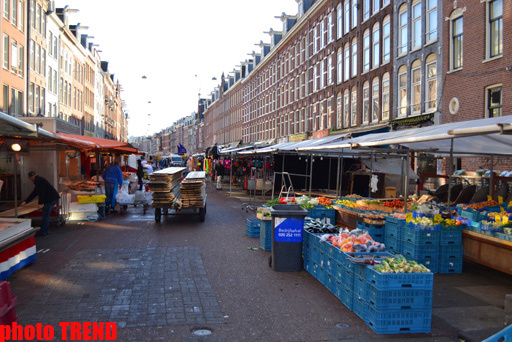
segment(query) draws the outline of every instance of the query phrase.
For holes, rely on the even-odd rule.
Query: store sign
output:
[[[304,219],[290,218],[283,218],[275,217],[275,222],[274,241],[281,242],[302,242],[303,240]]]
[[[313,133],[313,139],[318,139],[323,138],[329,136],[330,130],[331,129],[323,129],[325,130],[320,130]]]
[[[291,135],[289,139],[290,142],[298,142],[302,141],[307,140],[307,134],[305,133],[301,133],[303,134],[299,134]]]

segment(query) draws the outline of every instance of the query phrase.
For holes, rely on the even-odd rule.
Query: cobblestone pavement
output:
[[[224,322],[222,313],[206,274],[198,247],[170,247],[166,248],[141,248],[82,250],[75,255],[65,268],[59,271],[56,275],[19,313],[21,324],[35,324],[42,321],[55,326],[60,322],[69,321],[105,321],[116,322],[119,328],[159,326],[169,324],[212,324]],[[62,309],[57,311],[54,306],[58,306]]]

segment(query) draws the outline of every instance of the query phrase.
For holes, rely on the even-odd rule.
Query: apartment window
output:
[[[365,72],[369,71],[370,67],[370,32],[368,29],[364,31],[363,42],[363,72]]]
[[[345,81],[349,80],[350,76],[350,48],[348,43],[345,44],[344,54],[345,58],[344,69],[344,79]]]
[[[378,12],[380,8],[380,0],[373,0],[373,12],[374,14]]]
[[[43,47],[42,49],[41,56],[42,57],[41,64],[41,74],[44,76],[46,76],[46,51]]]
[[[344,93],[344,102],[343,123],[344,127],[349,127],[349,122],[350,116],[349,118],[350,112],[350,100],[349,91],[347,88]]]
[[[17,27],[18,21],[18,1],[16,0],[12,0],[12,24],[16,27]],[[9,0],[3,0],[7,2]]]
[[[357,75],[357,40],[355,37],[352,41],[352,77],[358,76]]]
[[[34,0],[30,0],[30,18],[35,18],[36,6],[36,1]],[[35,30],[36,26],[36,21],[34,20],[30,20],[32,25],[31,25]]]
[[[9,20],[10,12],[10,1],[8,0],[4,0],[4,4],[3,15],[5,19]]]
[[[383,4],[382,7],[384,7],[390,4],[390,0],[383,0]]]
[[[54,38],[53,50],[55,51],[53,53],[55,58],[58,58],[58,38],[56,35]]]
[[[15,40],[11,40],[11,71],[15,73],[17,72],[18,62],[18,50],[17,43]]]
[[[19,4],[20,21],[20,25],[19,26],[21,31],[24,32],[25,28],[24,23],[25,25],[25,10],[24,1],[20,1]]]
[[[384,19],[383,24],[383,63],[386,63],[390,61],[391,47],[390,25],[390,16],[386,16]]]
[[[44,88],[41,88],[41,94],[40,101],[41,107],[39,113],[42,116],[46,116],[45,103],[46,105],[45,90]]]
[[[363,21],[367,20],[370,16],[370,0],[363,0]]]
[[[398,91],[399,99],[398,116],[401,117],[406,116],[407,112],[407,68],[404,64],[399,68],[398,79]]]
[[[342,37],[343,33],[343,24],[342,26],[343,20],[343,7],[341,3],[337,8],[337,39],[339,39]]]
[[[421,111],[421,63],[419,60],[415,60],[412,65],[412,69],[411,74],[412,74],[411,89],[412,100],[411,107],[411,114],[419,114]]]
[[[9,69],[9,39],[8,35],[4,34],[3,37],[3,68],[8,69]]]
[[[35,87],[34,83],[31,82],[29,86],[28,103],[29,114],[30,113],[34,113],[34,103]]]
[[[427,57],[426,64],[426,75],[427,79],[426,92],[425,96],[426,98],[426,112],[434,112],[437,108],[437,54],[432,54]]]
[[[2,111],[6,113],[9,113],[9,86],[4,84],[3,87],[3,104]]]
[[[320,49],[323,49],[325,46],[325,22],[323,18],[320,24]]]
[[[317,111],[317,107],[318,105],[316,103],[312,105],[312,111],[313,127],[313,131],[317,131],[318,129],[318,122]]]
[[[317,90],[317,65],[316,65],[312,67],[313,71],[313,92],[316,92]]]
[[[53,78],[54,83],[53,88],[54,90],[53,91],[56,95],[58,90],[57,84],[58,80],[57,75],[57,70],[53,70],[54,77]]]
[[[379,23],[376,23],[373,27],[372,51],[373,61],[373,68],[377,68],[379,66],[380,62],[380,28]]]
[[[412,8],[412,48],[415,49],[421,47],[422,34],[421,33],[422,28],[421,11],[421,2],[418,0],[413,3]]]
[[[326,74],[325,65],[325,60],[322,60],[320,63],[320,73],[319,71],[320,84],[319,89],[323,89],[325,86],[325,72]]]
[[[462,68],[463,64],[463,18],[461,15],[460,17],[453,19],[451,24],[452,28],[451,33],[452,31],[451,48],[451,56],[452,70],[459,69],[457,68]]]
[[[437,0],[427,0],[427,14],[426,18],[427,22],[426,23],[426,37],[427,43],[433,41],[437,39]]]
[[[406,54],[408,50],[408,27],[407,23],[408,17],[407,5],[405,4],[401,6],[399,13],[399,40],[398,53],[399,55]]]
[[[488,39],[489,51],[488,55],[490,58],[502,55],[503,53],[503,0],[495,0],[488,2],[488,15],[489,19],[488,26]]]
[[[36,27],[37,32],[41,32],[41,14],[42,14],[41,10],[41,6],[39,5],[37,5],[36,8]]]
[[[374,123],[379,121],[380,108],[379,97],[379,79],[378,77],[373,79],[372,86],[372,119],[371,119]]]
[[[369,86],[369,82],[367,81],[365,81],[363,85],[363,123],[366,124],[369,122],[369,91],[370,93]]]
[[[24,57],[25,55],[24,50],[24,46],[20,45],[18,47],[18,74],[20,77],[24,77]]]
[[[487,94],[486,99],[487,105],[487,117],[498,117],[502,116],[502,86],[494,86],[486,89]]]
[[[357,122],[357,89],[354,85],[354,87],[352,87],[351,98],[351,124],[352,126],[356,126]]]
[[[337,126],[337,129],[339,129],[343,128],[343,121],[342,102],[342,93],[340,92],[338,92],[337,97],[336,110],[337,114],[337,118],[336,122]]]
[[[47,86],[49,91],[52,92],[53,92],[53,71],[51,67],[49,65],[48,76],[48,84]]]
[[[327,101],[326,115],[327,125],[326,123],[326,128],[329,129],[332,127],[332,120],[333,112],[332,107],[333,101],[333,97],[330,97]]]
[[[327,84],[330,85],[333,83],[332,75],[333,73],[333,62],[332,64],[333,55],[332,55],[327,58],[328,65],[327,66]]]
[[[344,33],[347,34],[350,30],[350,0],[345,0],[344,7]]]
[[[326,101],[325,100],[320,103],[319,119],[320,121],[320,130],[327,128],[327,112],[325,107],[326,103]]]
[[[328,23],[327,28],[328,26],[327,37],[327,42],[329,43],[333,41],[332,31],[333,29],[333,23],[332,16],[330,13],[328,16]]]
[[[358,18],[358,9],[359,7],[358,0],[352,0],[352,28],[354,28],[357,26]]]
[[[337,58],[337,82],[339,85],[342,81],[343,71],[343,66],[342,68],[343,63],[343,59],[342,50],[341,48],[338,49]]]
[[[318,50],[318,46],[317,33],[318,28],[316,27],[314,27],[313,30],[313,53],[316,54]]]

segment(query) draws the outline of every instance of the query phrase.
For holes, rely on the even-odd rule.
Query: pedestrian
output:
[[[224,167],[221,162],[222,161],[217,161],[215,168],[216,182],[217,180],[216,189],[218,190],[222,190],[222,183],[221,185],[222,178],[224,174]]]
[[[115,213],[116,199],[117,190],[122,186],[123,182],[123,175],[121,170],[118,165],[117,161],[106,168],[103,173],[102,177],[105,183],[106,205],[106,212],[108,213],[110,212]]]
[[[35,185],[34,189],[31,194],[27,197],[25,201],[20,204],[22,206],[30,202],[38,195],[38,200],[39,208],[43,208],[41,228],[40,232],[38,232],[37,236],[44,236],[49,234],[49,227],[50,213],[54,206],[58,203],[60,196],[56,189],[44,178],[40,176],[34,171],[29,171],[28,176]]]
[[[137,162],[137,173],[139,188],[139,190],[142,190],[143,186],[143,180],[144,170],[141,159],[138,159]]]

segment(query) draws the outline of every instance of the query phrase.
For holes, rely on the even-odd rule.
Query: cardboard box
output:
[[[271,213],[270,208],[262,207],[258,207],[257,210],[257,218],[261,220],[271,220]]]

